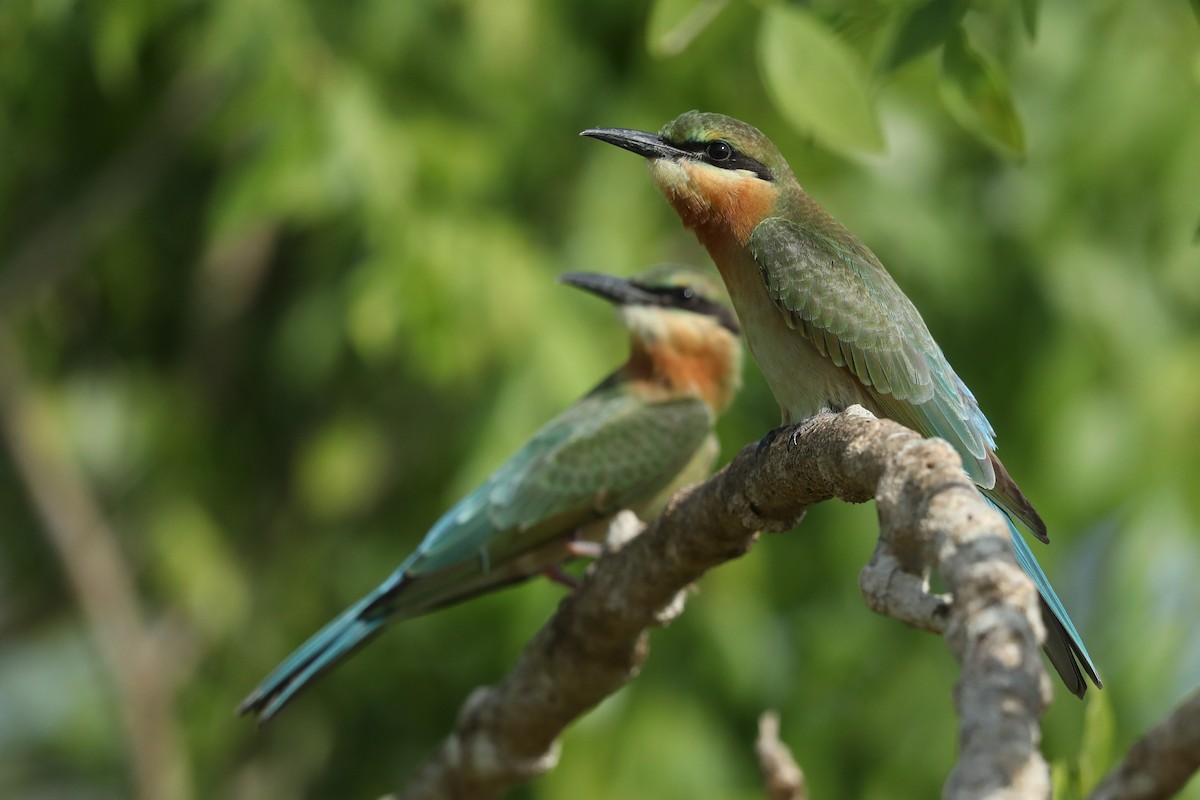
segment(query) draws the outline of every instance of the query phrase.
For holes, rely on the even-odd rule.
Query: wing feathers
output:
[[[494,561],[537,544],[536,538],[564,532],[540,530],[552,521],[555,528],[595,519],[653,495],[667,484],[700,447],[711,428],[711,413],[698,397],[652,403],[632,396],[619,386],[595,391],[549,423],[480,486],[438,521],[422,543],[411,571],[414,575],[436,570],[486,549]]]
[[[807,227],[780,217],[771,217],[760,224],[751,237],[750,247],[770,294],[790,326],[801,332],[821,354],[851,371],[879,406],[895,412],[896,418],[920,432],[945,438],[962,454],[969,474],[990,489],[995,477],[987,454],[994,448],[993,433],[972,395],[956,376],[917,311],[872,254],[856,240]]]
[[[1080,665],[1099,687],[1097,672],[1072,622],[1008,514],[1026,524],[1041,540],[1046,541],[1045,525],[994,454],[994,432],[969,389],[953,371],[920,316],[871,252],[830,218],[804,225],[776,216],[763,221],[750,237],[750,248],[770,295],[790,326],[800,332],[822,354],[851,371],[863,388],[865,394],[883,414],[925,435],[940,436],[961,454],[966,472],[992,502],[1005,511],[1017,560],[1038,586],[1048,633],[1045,647],[1056,670],[1072,692],[1081,695],[1086,687]],[[804,409],[785,409],[793,414]]]

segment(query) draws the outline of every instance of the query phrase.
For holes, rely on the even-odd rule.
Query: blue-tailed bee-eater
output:
[[[741,382],[742,353],[736,316],[722,301],[719,282],[687,268],[661,267],[631,280],[597,274],[571,273],[559,279],[613,302],[630,336],[630,355],[626,363],[538,431],[527,443],[437,521],[416,549],[385,581],[318,632],[279,665],[241,704],[239,713],[255,713],[263,723],[275,715],[309,683],[382,630],[387,623],[420,615],[545,572],[552,574],[579,549],[572,547],[602,535],[613,515],[628,507],[647,520],[658,513],[678,487],[707,477],[719,450],[712,426],[731,401]]]
[[[1019,520],[1041,541],[1048,541],[1044,523],[995,455],[994,432],[970,390],[953,370],[916,309],[870,250],[804,191],[780,151],[757,128],[724,115],[690,111],[667,124],[660,133],[601,127],[581,132],[647,158],[652,179],[689,230],[693,230],[718,267],[745,332],[747,344],[782,409],[784,424],[795,424],[815,414],[859,404],[878,416],[891,418],[924,435],[943,438],[960,453],[966,472],[1008,521],[1016,559],[1038,588],[1047,635],[1044,649],[1069,690],[1082,698],[1086,687],[1080,664],[1098,687],[1102,684],[1079,634],[1013,520]]]

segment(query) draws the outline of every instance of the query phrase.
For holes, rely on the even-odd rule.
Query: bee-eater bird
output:
[[[677,488],[708,476],[719,449],[712,427],[741,385],[742,352],[735,313],[720,301],[720,283],[688,268],[660,267],[631,280],[584,272],[563,275],[560,280],[614,302],[631,339],[629,360],[587,394],[548,423],[479,486],[453,506],[434,524],[416,550],[379,586],[342,613],[282,662],[242,703],[238,713],[256,713],[262,723],[274,716],[304,687],[379,632],[388,622],[417,616],[560,567],[575,551],[573,543],[602,536],[612,516],[628,507],[647,520],[658,514]]]
[[[1038,587],[1047,635],[1044,649],[1069,690],[1081,698],[1087,688],[1078,661],[1099,688],[1096,668],[1066,611],[1012,520],[1016,518],[1042,541],[1048,541],[1044,523],[995,455],[994,432],[967,386],[955,374],[915,308],[873,253],[803,190],[780,151],[755,127],[724,115],[690,111],[667,124],[660,133],[614,128],[589,129],[581,132],[647,158],[652,179],[688,228],[693,230],[718,267],[745,332],[747,344],[782,409],[784,424],[795,424],[815,414],[860,404],[878,416],[891,418],[924,435],[942,437],[957,450],[971,479],[1007,519],[1017,560]]]

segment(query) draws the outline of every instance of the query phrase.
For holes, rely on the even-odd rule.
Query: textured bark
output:
[[[878,546],[860,581],[871,608],[918,628],[942,633],[963,670],[954,697],[960,717],[958,761],[943,791],[950,798],[1048,798],[1049,771],[1038,749],[1041,719],[1050,697],[1049,683],[1038,652],[1042,631],[1035,587],[1016,564],[1004,521],[976,492],[952,447],[939,440],[927,440],[893,422],[877,419],[856,407],[838,415],[825,414],[749,446],[709,481],[679,493],[662,516],[626,545],[597,559],[580,588],[563,600],[553,617],[529,644],[514,668],[498,685],[476,690],[462,707],[455,729],[398,798],[496,798],[507,788],[553,768],[558,758],[557,738],[566,726],[635,676],[648,651],[648,631],[681,610],[681,592],[710,569],[747,552],[761,532],[794,528],[809,505],[835,497],[850,502],[878,501],[881,533]],[[930,596],[927,581],[931,569],[938,570],[950,594]]]
[[[1130,750],[1124,759],[1089,796],[1089,800],[1156,800],[1173,796],[1180,791],[1200,768],[1200,691],[1196,691],[1163,721],[1146,733]]]
[[[762,783],[768,800],[808,800],[808,795],[806,782],[802,771],[796,762],[789,748],[779,738],[779,716],[775,711],[763,712],[759,719],[759,731],[755,746],[755,752],[758,759]]]

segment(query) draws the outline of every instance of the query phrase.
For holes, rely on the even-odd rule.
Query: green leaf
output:
[[[1056,800],[1078,800],[1079,796],[1077,778],[1066,761],[1057,758],[1052,764],[1051,769],[1052,792],[1050,796]]]
[[[883,147],[883,137],[862,65],[849,48],[813,15],[801,9],[774,4],[764,12],[760,25],[758,54],[760,70],[768,92],[777,108],[792,125],[813,136],[825,145],[841,151],[880,151]]]
[[[1037,20],[1039,9],[1039,0],[1019,0],[1019,5],[1022,19],[1029,37],[1032,40],[1036,38],[1037,28]],[[1200,3],[1200,0],[1193,0],[1194,4]]]
[[[1005,155],[1019,156],[1024,154],[1024,140],[1022,126],[1018,116],[1007,79],[1001,68],[983,53],[973,48],[967,40],[965,31],[960,27],[957,33],[945,44],[940,85],[942,99],[949,112],[962,126]]]
[[[1080,766],[1080,783],[1083,796],[1089,794],[1105,775],[1114,760],[1115,720],[1108,694],[1101,692],[1090,692],[1085,711],[1084,726],[1081,739]]]
[[[355,416],[345,416],[334,420],[309,437],[296,465],[296,485],[310,512],[316,517],[327,520],[335,520],[360,512],[376,499],[381,488],[389,459],[385,436],[377,423],[371,419]]]
[[[138,51],[151,23],[146,5],[132,3],[110,3],[101,5],[92,42],[97,75],[102,86],[109,91],[116,92],[128,86],[137,75]]]
[[[150,518],[152,525],[152,578],[160,582],[164,591],[176,599],[188,615],[188,619],[208,635],[218,638],[244,618],[249,610],[251,591],[248,582],[228,544],[228,532],[221,529],[208,511],[190,497],[171,496],[153,508]]]
[[[924,4],[910,11],[901,11],[905,15],[880,66],[882,72],[892,71],[921,55],[941,45],[953,36],[968,7],[968,3],[958,0],[930,0]]]
[[[657,0],[652,8],[647,27],[647,47],[650,53],[657,57],[674,56],[684,51],[691,43],[716,17],[728,4],[730,0]]]

